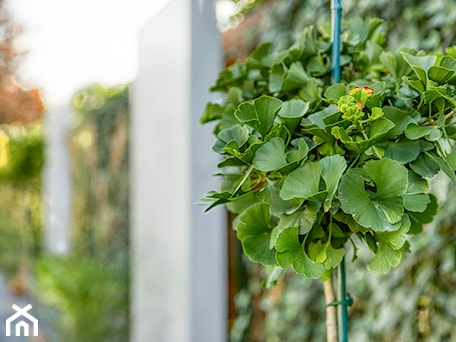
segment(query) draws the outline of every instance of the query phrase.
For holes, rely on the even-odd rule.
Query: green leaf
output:
[[[442,133],[440,129],[438,127],[434,126],[422,126],[415,123],[412,123],[407,126],[405,130],[405,134],[407,138],[413,140],[417,140],[424,137],[428,140],[431,141],[435,141],[439,139],[441,137]]]
[[[241,214],[236,229],[238,238],[241,242],[244,252],[252,261],[266,265],[271,265],[275,264],[275,250],[270,248],[270,239],[273,226],[274,226],[272,218],[269,212],[269,205],[261,203],[250,207]]]
[[[375,30],[383,21],[382,19],[378,18],[366,18],[364,19],[358,16],[354,16],[349,19],[348,22],[351,31],[350,36],[347,40],[355,45],[360,44],[358,43],[364,44],[371,35]]]
[[[309,109],[309,103],[299,99],[293,99],[288,101],[285,101],[277,114],[281,119],[282,122],[286,125],[290,132],[294,132],[295,129],[299,123],[301,118],[306,114]]]
[[[313,241],[308,244],[308,252],[310,259],[320,264],[323,264],[327,258],[327,256],[326,252],[328,247],[328,243],[326,243],[318,241]]]
[[[300,209],[288,214],[289,213],[281,214],[279,217],[278,229],[289,227],[297,227],[299,230],[299,234],[303,235],[310,231],[317,218],[317,214],[320,208],[316,202],[308,202],[305,206],[300,208]]]
[[[276,98],[264,95],[254,100],[252,104],[248,102],[241,103],[235,113],[236,118],[238,119],[240,123],[248,125],[258,131],[264,138],[272,127],[278,110],[279,110],[282,105],[282,101]]]
[[[443,84],[450,80],[453,75],[454,75],[454,71],[446,68],[442,66],[432,66],[431,68],[430,66],[428,73],[429,79],[433,80],[439,84]]]
[[[307,162],[302,166],[291,172],[285,179],[281,190],[280,191],[280,197],[284,200],[290,200],[294,198],[311,199],[315,199],[324,198],[326,195],[326,191],[320,191],[319,187],[322,171],[322,164],[318,162]]]
[[[291,99],[293,100],[285,101],[283,104],[278,113],[278,117],[279,116],[284,119],[299,119],[303,117],[305,115],[309,108],[309,104],[299,99]]]
[[[316,78],[309,78],[305,84],[299,92],[299,97],[310,104],[312,108],[316,107],[321,101],[321,93],[322,91],[318,81]]]
[[[319,77],[324,75],[330,70],[330,66],[328,62],[325,62],[325,60],[322,55],[317,55],[312,57],[307,61],[306,66],[307,71],[310,75]]]
[[[287,216],[287,214],[291,214],[297,211],[301,206],[304,200],[295,198],[295,199],[284,201],[280,196],[278,190],[273,193],[270,205],[270,213],[273,215],[278,216],[282,215]],[[279,223],[280,226],[280,220]]]
[[[337,103],[337,100],[342,96],[347,94],[347,86],[341,83],[337,83],[328,87],[324,93],[324,97],[331,103]]]
[[[276,256],[277,263],[286,269],[292,265],[296,272],[310,278],[315,279],[321,277],[325,270],[324,265],[315,262],[310,259],[305,252],[302,244],[300,243],[298,235],[298,229],[294,227],[283,229],[277,239],[276,248],[277,251]]]
[[[316,39],[316,35],[314,26],[310,26],[305,28],[296,40],[292,48],[296,48],[302,51],[302,57],[305,58],[316,55],[318,51]]]
[[[440,169],[439,165],[435,162],[433,158],[430,157],[426,154],[420,154],[416,161],[410,164],[411,169],[419,175],[423,177],[431,177],[435,175]]]
[[[297,148],[289,151],[287,153],[287,160],[291,163],[295,162],[299,162],[304,159],[307,155],[309,151],[309,147],[306,142],[304,138],[302,138],[297,140]]]
[[[410,227],[410,219],[405,215],[401,222],[401,225],[399,229],[393,232],[379,232],[374,235],[378,243],[376,252],[373,258],[368,264],[368,268],[371,272],[378,273],[387,273],[391,268],[399,265],[404,256],[404,252],[402,248],[406,241],[405,233],[407,233]]]
[[[340,137],[340,141],[344,144],[350,149],[359,153],[363,153],[369,148],[378,142],[394,127],[394,123],[389,120],[382,117],[372,122],[371,126],[366,128],[367,139],[353,139],[347,132],[343,127],[335,126],[333,128],[332,135]]]
[[[411,141],[405,140],[407,141],[401,141],[393,143],[388,143],[387,148],[386,146],[384,157],[395,160],[402,164],[409,163],[417,159],[421,151],[420,145],[420,141]]]
[[[410,194],[423,193],[427,193],[429,190],[429,184],[427,180],[422,178],[414,172],[409,170],[408,175],[408,184],[407,193]]]
[[[271,46],[271,42],[266,42],[258,45],[251,54],[247,61],[247,65],[251,68],[259,68],[263,66],[264,65],[264,61],[269,55],[269,51]]]
[[[337,248],[337,249],[331,246],[331,242],[330,244],[329,242],[326,251],[326,255],[327,257],[324,263],[326,268],[327,269],[331,269],[335,268],[341,263],[343,258],[345,254],[345,249],[343,248]]]
[[[375,231],[388,231],[397,229],[397,223],[401,220],[404,213],[404,196],[407,190],[408,180],[408,176],[407,169],[394,160],[387,159],[369,161],[365,164],[364,169],[366,176],[370,178],[375,186],[375,190],[369,190],[365,184],[365,179],[358,170],[354,169],[349,170],[342,178],[339,188],[339,197],[343,211],[351,215],[362,227],[371,228]]]
[[[226,129],[221,130],[217,136],[217,140],[212,148],[216,153],[223,153],[225,146],[234,141],[237,151],[241,147],[247,142],[249,135],[249,131],[247,127],[239,125],[236,125]]]
[[[327,195],[324,202],[324,210],[327,212],[331,208],[332,200],[336,192],[341,178],[344,172],[347,167],[346,161],[344,157],[339,155],[334,155],[332,156],[328,156],[321,159],[320,162],[322,166],[322,177],[326,185]]]
[[[408,214],[411,220],[411,225],[410,229],[408,233],[411,234],[416,234],[422,232],[423,228],[423,224],[431,223],[433,220],[438,210],[438,206],[437,199],[433,194],[429,194],[430,203],[427,205],[426,209],[422,212],[409,212]]]
[[[405,201],[404,204],[404,208],[409,211],[416,212],[421,212],[425,211],[427,207],[430,202],[430,198],[428,194],[424,194],[422,193],[420,194],[406,194],[404,197]]]
[[[395,161],[387,159],[383,159],[381,160],[373,160],[366,163],[364,167],[368,175],[373,181],[377,188],[376,197],[392,198],[398,196],[400,196],[406,193],[408,185],[408,170]]]
[[[389,136],[394,137],[403,134],[406,128],[410,123],[414,123],[416,122],[412,116],[407,112],[394,107],[388,106],[383,107],[384,114],[386,118],[393,122],[394,126],[389,132]]]
[[[379,59],[388,70],[393,76],[398,85],[402,82],[402,77],[408,74],[410,70],[410,67],[405,61],[402,57],[399,52],[387,52],[383,51],[379,57]]]
[[[277,262],[281,267],[286,268],[290,267],[301,254],[303,254],[303,245],[299,242],[298,233],[298,228],[294,227],[283,229],[277,238],[275,247],[277,252],[276,253],[276,258]]]
[[[421,82],[426,85],[427,83],[427,75],[430,68],[435,65],[437,57],[434,55],[418,56],[414,56],[404,52],[401,53],[404,59],[410,66],[413,70]]]
[[[305,71],[303,66],[301,62],[294,62],[290,67],[285,78],[284,85],[283,89],[286,91],[294,89],[299,88],[305,85],[306,81],[310,78]]]
[[[253,164],[254,168],[258,170],[267,172],[272,171],[279,169],[287,164],[284,142],[282,138],[276,137],[267,142],[258,149],[253,160]]]
[[[285,67],[282,63],[273,65],[269,72],[269,85],[268,85],[270,93],[274,93],[279,92],[282,88],[284,83],[286,72],[286,67]]]

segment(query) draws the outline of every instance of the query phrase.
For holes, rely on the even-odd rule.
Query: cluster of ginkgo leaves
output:
[[[438,209],[437,200],[430,192],[428,180],[441,170],[456,182],[456,126],[453,116],[456,106],[456,46],[436,54],[404,48],[399,51],[384,51],[384,33],[380,30],[381,20],[376,18],[354,18],[345,23],[341,55],[341,83],[331,84],[330,38],[327,32],[310,27],[305,29],[293,45],[284,51],[270,52],[268,43],[261,44],[246,61],[239,61],[223,70],[211,90],[224,93],[221,103],[208,103],[201,122],[216,121],[214,151],[224,157],[218,165],[218,175],[223,177],[220,190],[207,192],[203,202],[210,208],[223,203],[235,215],[233,225],[245,253],[252,261],[266,265],[275,265],[278,272],[292,267],[296,272],[310,278],[326,278],[345,256],[347,243],[352,243],[355,256],[360,245],[366,245],[373,254],[367,269],[383,274],[400,263],[409,247],[406,235],[422,233],[423,225],[431,222]]]

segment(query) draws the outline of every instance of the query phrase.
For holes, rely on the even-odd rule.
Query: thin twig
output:
[[[456,110],[453,110],[451,111],[445,115],[445,121],[451,119],[456,112]],[[439,120],[432,120],[434,121],[427,122],[422,125],[424,126],[433,126],[437,125],[438,121]]]

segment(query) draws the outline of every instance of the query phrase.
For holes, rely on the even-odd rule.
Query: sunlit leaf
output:
[[[324,206],[324,210],[328,211],[331,207],[332,200],[337,190],[339,182],[347,166],[346,162],[344,157],[339,155],[335,155],[331,156],[328,156],[321,159],[320,162],[322,166],[322,177],[326,185],[327,195],[325,199]]]
[[[437,57],[434,55],[418,56],[414,56],[404,52],[401,53],[404,59],[411,67],[421,82],[427,85],[427,74],[430,68],[435,65]]]
[[[326,191],[321,191],[319,187],[322,171],[322,164],[318,162],[307,162],[302,166],[293,171],[286,177],[280,192],[281,199],[288,200],[295,198],[310,199],[318,197],[324,198],[326,195]]]
[[[319,278],[324,273],[325,269],[324,265],[315,262],[310,259],[305,252],[303,246],[299,240],[298,233],[298,229],[294,227],[283,229],[277,239],[276,247],[277,251],[276,255],[277,263],[286,269],[292,265],[296,272],[304,275],[308,278]]]
[[[301,87],[304,85],[309,78],[301,62],[294,62],[290,67],[285,77],[285,79],[283,89],[285,90],[289,90]]]
[[[309,103],[299,99],[294,99],[287,101],[285,101],[277,114],[288,128],[290,132],[293,132],[299,123],[301,118],[306,114],[309,109]]]
[[[439,139],[441,137],[442,133],[436,126],[423,126],[413,123],[411,123],[406,127],[405,134],[408,139],[415,140],[419,139],[425,136],[427,140],[431,141],[435,141]]]
[[[276,98],[264,95],[254,100],[253,104],[249,102],[245,102],[240,104],[235,114],[240,123],[248,125],[256,130],[257,130],[264,138],[271,129],[273,125],[276,114],[282,105],[282,101]]]
[[[347,94],[347,86],[343,84],[339,83],[338,83],[328,87],[324,93],[324,97],[329,101],[332,103],[337,103],[337,100],[342,96]]]
[[[393,232],[379,232],[374,235],[378,243],[376,252],[373,258],[368,264],[368,268],[371,272],[378,273],[387,273],[391,268],[399,265],[403,258],[404,252],[402,249],[406,241],[405,233],[407,233],[410,227],[410,221],[408,216],[404,216],[399,229]]]
[[[365,183],[365,179],[357,172],[353,170],[349,170],[342,178],[339,188],[339,197],[342,209],[347,213],[352,215],[356,222],[365,227],[370,228],[376,231],[388,231],[397,229],[397,223],[401,220],[404,213],[404,196],[407,190],[408,178],[407,169],[395,161],[387,159],[369,161],[365,165],[364,170],[375,186],[375,190],[369,190]]]
[[[235,125],[230,128],[225,129],[219,132],[216,142],[212,148],[215,152],[219,153],[223,153],[225,146],[231,142],[235,142],[235,147],[238,149],[244,145],[247,141],[249,136],[249,132],[247,127],[239,125]]]
[[[395,160],[401,163],[401,164],[405,164],[413,161],[417,159],[421,151],[420,145],[420,141],[411,141],[405,140],[407,141],[400,141],[393,144],[389,142],[385,150],[384,157]]]
[[[284,83],[286,72],[286,68],[281,62],[280,64],[276,64],[270,69],[269,76],[269,91],[272,93],[279,92],[282,88]]]
[[[275,250],[270,248],[270,238],[273,225],[272,219],[269,213],[269,209],[267,204],[262,203],[251,206],[240,215],[236,229],[238,238],[241,242],[244,252],[252,261],[267,265],[271,265],[275,264]]]
[[[285,153],[285,148],[283,139],[279,138],[273,138],[260,147],[256,152],[255,156],[253,160],[253,164],[256,169],[262,171],[271,171],[279,169],[287,164]]]

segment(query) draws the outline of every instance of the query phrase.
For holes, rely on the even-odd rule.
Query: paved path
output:
[[[10,337],[6,337],[5,326],[6,319],[10,316],[16,312],[11,308],[14,303],[20,307],[23,307],[29,304],[28,299],[24,297],[16,297],[10,294],[8,290],[4,278],[0,273],[0,342],[27,342],[31,340],[25,337],[16,337],[14,336]],[[12,332],[14,333],[14,329]]]

